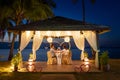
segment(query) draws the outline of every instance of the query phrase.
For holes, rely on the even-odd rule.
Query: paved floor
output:
[[[74,68],[76,67],[74,66],[78,66],[82,64],[83,64],[83,62],[78,60],[74,60],[74,62],[73,60],[71,65],[49,65],[45,62],[37,62],[33,63],[35,64],[35,70],[38,72],[40,72],[41,67],[42,69],[41,73],[42,72],[75,72]],[[94,62],[92,59],[90,62],[90,67],[91,65],[89,73],[90,72],[101,72],[99,70],[95,68],[94,63]],[[23,62],[24,64],[24,69],[26,69],[28,62]],[[25,72],[27,72],[26,70]]]
[[[41,76],[40,80],[76,80],[75,76],[72,74],[45,74]]]

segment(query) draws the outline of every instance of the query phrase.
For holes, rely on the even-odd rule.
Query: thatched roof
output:
[[[98,25],[94,24],[85,23],[85,24],[84,26],[82,21],[80,21],[71,19],[63,17],[57,16],[56,17],[50,18],[45,20],[33,22],[25,25],[20,25],[12,28],[8,28],[8,30],[14,30],[14,31],[18,30],[22,31],[29,30],[39,30],[43,31],[46,30],[44,31],[49,30],[58,31],[62,30],[63,31],[70,30],[74,31],[73,30],[79,31],[78,30],[80,31],[81,30],[93,30],[99,32],[97,33],[102,33],[110,30],[111,29],[107,26]]]

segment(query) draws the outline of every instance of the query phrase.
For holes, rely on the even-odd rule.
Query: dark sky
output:
[[[119,46],[120,48],[120,0],[96,0],[96,3],[94,5],[90,3],[90,0],[85,0],[86,16],[86,22],[87,22],[103,25],[110,26],[111,30],[111,31],[104,34],[100,35],[100,41],[104,46],[106,45],[110,47],[114,46],[115,47]],[[55,15],[58,16],[62,16],[75,19],[78,20],[82,20],[82,8],[81,4],[82,0],[77,0],[79,1],[75,4],[72,3],[72,0],[55,0],[57,6],[54,10]]]

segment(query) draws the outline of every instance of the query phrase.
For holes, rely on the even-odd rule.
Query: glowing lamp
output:
[[[48,37],[47,40],[49,43],[52,43],[52,39],[53,41],[52,37]]]
[[[69,42],[70,41],[70,37],[65,37],[64,40],[65,42]]]
[[[27,69],[29,72],[33,72],[35,68],[33,61],[33,59],[29,59],[28,61],[28,65]]]
[[[84,61],[85,64],[89,64],[89,59],[87,58],[85,58]]]

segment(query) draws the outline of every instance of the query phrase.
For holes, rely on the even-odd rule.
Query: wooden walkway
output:
[[[40,72],[41,67],[42,69],[41,73],[42,72],[75,72],[74,68],[76,68],[74,67],[80,65],[84,62],[83,61],[76,60],[72,61],[72,64],[70,65],[48,65],[47,62],[34,62],[35,66],[35,72]],[[101,72],[99,70],[95,68],[94,63],[94,61],[92,60],[90,60],[90,65],[91,67],[89,72]],[[24,71],[23,69],[24,72],[28,72],[26,68],[27,68],[28,62],[23,62],[23,67]]]

